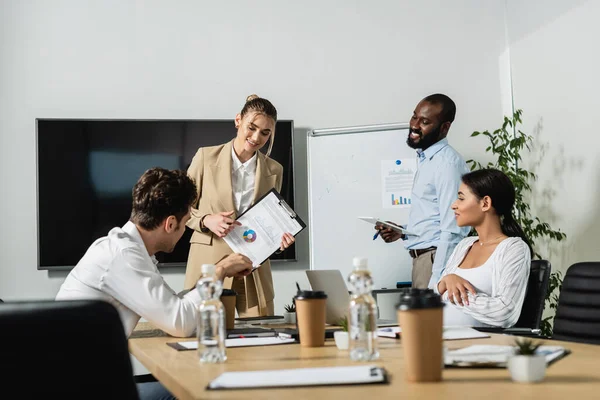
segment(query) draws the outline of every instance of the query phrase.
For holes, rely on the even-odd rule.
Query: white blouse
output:
[[[446,303],[444,313],[452,314],[459,310],[479,323],[472,326],[479,326],[512,327],[518,320],[524,300],[531,266],[531,257],[528,245],[519,237],[509,237],[498,244],[494,251],[486,262],[475,270],[487,265],[492,268],[489,275],[491,282],[491,291],[487,291],[484,285],[480,282],[476,285],[477,295],[468,294],[469,305],[461,306],[452,304],[448,300],[448,290],[443,294],[442,298]],[[463,270],[458,269],[471,246],[477,241],[479,237],[467,237],[458,244],[449,259],[441,277],[451,274],[462,275]],[[443,322],[447,325],[460,325],[459,317],[454,322],[445,317]],[[439,294],[437,285],[433,289]],[[465,275],[465,279],[469,280]]]
[[[157,269],[155,256],[150,256],[135,224],[128,222],[121,228],[113,228],[108,235],[97,240],[93,243],[79,262],[69,274],[59,289],[56,300],[94,299],[107,301],[117,308],[123,324],[126,335],[130,335],[141,317],[173,336],[182,337],[192,336],[196,327],[196,310],[201,300],[197,290],[192,290],[181,298],[168,285]]]
[[[232,184],[234,205],[236,209],[236,214],[239,215],[246,211],[250,206],[254,198],[255,183],[255,179],[257,164],[257,157],[256,153],[247,161],[243,163],[239,160],[232,145]]]

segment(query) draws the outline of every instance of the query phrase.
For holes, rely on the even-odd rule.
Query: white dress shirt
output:
[[[452,252],[457,244],[468,235],[471,227],[458,227],[451,206],[456,199],[461,182],[461,176],[470,171],[462,156],[450,146],[447,139],[443,139],[423,151],[417,150],[418,160],[417,171],[415,176],[411,193],[411,205],[407,230],[415,234],[404,236],[404,247],[409,250],[422,249],[433,247],[437,248],[432,268],[432,275],[428,286],[432,287],[438,282]]]
[[[527,245],[520,237],[509,237],[498,244],[496,248],[485,264],[491,265],[491,273],[488,277],[491,281],[491,291],[488,292],[483,284],[479,283],[480,290],[475,295],[468,293],[468,305],[462,306],[451,304],[448,300],[448,290],[443,294],[442,298],[446,303],[444,313],[451,313],[455,311],[449,309],[456,309],[473,318],[480,323],[491,326],[507,328],[512,326],[518,321],[524,300],[531,267],[531,255]],[[458,267],[462,262],[471,246],[477,241],[479,237],[467,237],[458,244],[450,257],[442,275],[457,274]],[[444,322],[448,325],[456,325],[444,318]],[[439,294],[437,283],[434,287],[434,291]]]
[[[118,311],[128,337],[142,317],[158,328],[174,336],[183,337],[193,336],[196,326],[197,308],[201,300],[197,290],[192,290],[181,298],[168,285],[158,271],[156,258],[149,255],[135,223],[128,222],[121,228],[113,228],[107,235],[95,241],[63,282],[55,300],[99,299],[111,303]]]
[[[239,215],[246,211],[250,206],[254,198],[255,180],[257,161],[257,157],[256,152],[249,160],[244,163],[241,162],[235,152],[232,145],[232,184],[234,204],[236,210],[236,214]]]

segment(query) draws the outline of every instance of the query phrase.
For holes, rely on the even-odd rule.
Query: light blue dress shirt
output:
[[[447,139],[443,139],[428,148],[424,151],[418,150],[417,170],[412,188],[411,205],[407,230],[415,235],[408,235],[404,241],[405,249],[424,249],[432,246],[437,247],[429,288],[432,288],[439,280],[449,257],[459,241],[468,235],[470,227],[458,227],[451,206],[456,199],[462,175],[466,174],[469,170],[462,156],[449,145]]]

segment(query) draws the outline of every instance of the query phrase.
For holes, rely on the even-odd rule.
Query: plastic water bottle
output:
[[[368,266],[366,258],[355,257],[353,260],[353,270],[347,278],[351,288],[351,293],[349,308],[349,317],[348,321],[350,358],[355,361],[371,361],[379,358],[379,353],[377,347],[377,328],[376,324],[377,316],[377,305],[371,293],[373,282]]]
[[[201,265],[201,277],[197,283],[196,287],[202,300],[198,308],[197,334],[198,340],[198,354],[201,362],[206,363],[218,363],[223,362],[227,359],[225,349],[225,310],[220,298],[223,289],[222,282],[216,276],[216,265],[208,264]]]

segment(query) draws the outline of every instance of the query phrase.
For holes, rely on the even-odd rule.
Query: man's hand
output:
[[[386,243],[390,243],[395,241],[404,237],[405,236],[401,233],[389,228],[382,226],[384,225],[376,224],[375,229],[379,231],[379,235]],[[389,222],[391,221],[386,221]]]
[[[230,218],[234,211],[228,212],[221,212],[217,214],[211,214],[204,217],[203,222],[204,226],[209,229],[216,235],[221,238],[225,237],[229,232],[237,226],[241,226],[241,223]]]
[[[468,298],[469,293],[475,296],[476,291],[470,282],[455,274],[451,274],[444,276],[438,284],[438,290],[442,296],[447,290],[448,294],[448,298],[451,303],[462,306],[465,305],[469,305]]]
[[[221,280],[227,277],[236,277],[240,278],[249,275],[252,271],[252,264],[251,260],[247,257],[243,255],[237,253],[233,253],[224,258],[216,264],[217,274]]]

